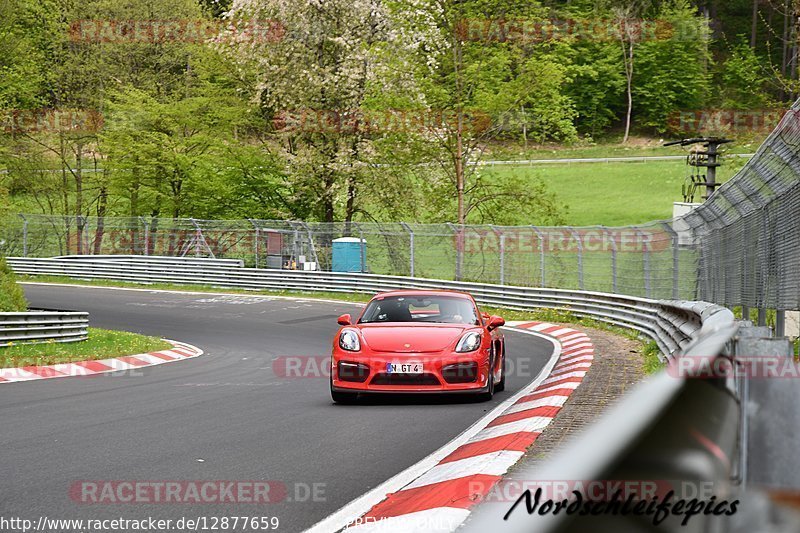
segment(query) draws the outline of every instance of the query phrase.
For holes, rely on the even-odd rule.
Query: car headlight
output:
[[[481,344],[481,337],[480,333],[476,332],[469,332],[462,336],[458,343],[456,347],[456,352],[462,353],[475,351]]]
[[[342,349],[355,352],[360,350],[360,342],[358,336],[354,331],[350,330],[345,330],[340,333],[339,339],[339,345]]]

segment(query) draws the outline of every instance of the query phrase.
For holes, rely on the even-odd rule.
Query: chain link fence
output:
[[[21,215],[5,228],[5,254],[10,256],[39,257],[119,254],[227,258],[242,259],[247,266],[261,268],[321,270],[341,270],[334,259],[337,240],[345,238],[356,245],[356,257],[345,270],[368,273],[525,286],[535,286],[619,293],[654,298],[692,298],[696,291],[697,253],[667,221],[632,227],[507,227],[480,225],[385,223],[322,223],[262,220],[220,220],[71,217],[36,215]]]
[[[39,257],[122,254],[243,259],[246,266],[260,268],[359,272],[520,286],[534,286],[615,293],[658,299],[703,300],[723,305],[783,310],[800,310],[800,154],[799,99],[748,164],[704,204],[681,218],[628,227],[555,227],[390,223],[329,223],[265,220],[205,220],[185,219],[17,215],[3,227],[3,254],[10,256]],[[344,268],[336,260],[337,241],[344,238],[357,249],[355,259],[351,254]]]
[[[800,99],[785,115],[775,130],[740,172],[716,191],[706,203],[676,221],[676,226],[684,229],[698,251],[698,298],[731,307],[785,310],[800,310],[800,119]]]

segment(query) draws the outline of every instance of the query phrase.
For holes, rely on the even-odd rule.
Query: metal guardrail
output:
[[[692,302],[662,301],[605,293],[529,287],[500,286],[490,284],[354,273],[276,270],[213,266],[200,262],[188,264],[163,258],[142,258],[138,264],[124,264],[87,258],[77,261],[56,258],[48,259],[11,257],[6,260],[17,274],[64,276],[88,280],[103,279],[141,283],[197,284],[226,288],[333,292],[370,294],[395,289],[446,289],[470,292],[480,304],[521,310],[556,309],[639,331],[657,342],[665,358],[670,358],[690,341],[703,327],[704,322],[732,319],[733,315],[729,310],[712,304]]]
[[[705,486],[710,483],[723,495],[737,494],[747,462],[747,415],[739,381],[699,379],[664,372],[645,382],[559,454],[540,465],[522,465],[508,479],[529,482],[612,480],[669,480]],[[655,340],[667,358],[714,356],[727,359],[737,351],[737,325],[731,310],[703,302],[661,301],[612,294],[364,274],[256,269],[212,266],[202,262],[186,264],[159,259],[126,266],[109,261],[9,258],[8,263],[18,274],[66,276],[79,279],[100,280],[104,279],[144,283],[201,284],[225,288],[372,293],[395,289],[430,288],[469,291],[481,304],[526,310],[557,309],[639,331]],[[498,503],[483,503],[463,526],[466,531],[483,531],[501,526],[504,531],[580,531],[600,529],[650,531],[652,525],[634,517],[557,516],[550,519],[527,515],[524,505],[508,520],[502,519],[512,502]],[[687,529],[672,521],[659,527],[666,531],[723,531],[733,523],[701,515]]]
[[[713,379],[702,379],[666,370],[644,382],[568,445],[543,463],[521,466],[504,479],[505,484],[528,487],[533,493],[537,486],[547,488],[555,482],[607,483],[620,480],[633,486],[637,483],[661,483],[662,498],[668,490],[675,490],[676,499],[682,498],[681,490],[703,487],[707,494],[687,497],[710,498],[707,492],[711,487],[716,498],[733,500],[737,491],[735,476],[741,466],[737,460],[737,452],[742,439],[741,428],[744,415],[736,384]],[[685,526],[676,518],[654,527],[648,516],[620,513],[585,516],[578,514],[529,514],[522,503],[504,519],[514,502],[489,500],[477,509],[459,531],[474,532],[501,529],[510,533],[601,531],[642,531],[691,532],[731,530],[729,518],[697,515]],[[727,357],[732,350],[731,343],[738,328],[731,317],[713,316],[698,336],[680,357]],[[521,489],[515,493],[515,498],[522,493]]]
[[[194,264],[208,266],[235,267],[244,267],[244,261],[240,259],[230,259],[185,257],[144,256],[127,254],[128,255],[72,255],[55,257],[55,259],[74,261],[92,261],[90,262],[103,261],[130,264],[152,264],[179,265]]]
[[[13,344],[56,342],[64,343],[82,341],[88,338],[89,312],[55,311],[34,310],[26,312],[0,312],[0,346],[7,346]]]

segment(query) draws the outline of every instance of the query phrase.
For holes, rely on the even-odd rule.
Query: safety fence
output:
[[[396,289],[447,289],[470,292],[480,304],[523,310],[556,309],[636,330],[655,340],[666,357],[670,357],[689,342],[705,323],[712,324],[721,319],[733,318],[732,312],[709,303],[659,300],[631,297],[607,293],[511,286],[371,274],[310,271],[293,271],[232,267],[188,263],[161,258],[140,259],[139,264],[121,264],[116,261],[82,258],[78,261],[67,258],[11,258],[7,261],[17,274],[63,276],[90,280],[101,279],[143,283],[168,283],[257,290],[320,291],[324,292],[369,294]]]
[[[271,220],[205,220],[172,218],[17,215],[1,223],[0,253],[10,256],[47,257],[70,255],[123,255],[237,259],[249,267],[290,270],[341,271],[529,287],[541,287],[620,294],[650,299],[703,300],[730,307],[759,308],[759,323],[765,323],[767,309],[776,309],[780,320],[785,310],[800,310],[800,217],[796,217],[800,201],[800,99],[741,171],[717,190],[705,203],[680,218],[627,227],[560,227],[344,222],[333,223]]]
[[[635,227],[557,227],[387,223],[332,223],[266,220],[220,220],[71,217],[20,214],[4,224],[4,253],[10,256],[31,257],[125,255],[225,259],[238,259],[249,267],[294,270],[341,271],[477,282],[507,285],[545,287],[618,293],[650,298],[695,299],[698,253],[689,234],[676,230],[672,222],[658,222]],[[337,261],[336,246],[341,239],[350,240],[351,251],[345,262]]]
[[[35,310],[24,312],[0,312],[0,346],[8,346],[12,344],[21,344],[51,342],[75,342],[88,339],[89,316],[88,312],[54,311]]]

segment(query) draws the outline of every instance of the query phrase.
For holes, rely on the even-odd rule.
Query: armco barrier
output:
[[[526,487],[533,492],[560,482],[584,490],[591,482],[617,487],[634,486],[638,483],[659,484],[663,499],[669,489],[675,492],[673,500],[710,499],[712,491],[717,501],[740,499],[743,459],[739,449],[744,441],[743,402],[736,383],[674,375],[665,370],[642,383],[588,428],[543,462],[523,465],[502,480],[506,487]],[[588,515],[580,513],[529,513],[524,503],[509,512],[514,502],[493,498],[490,494],[457,531],[467,533],[500,530],[511,533],[602,531],[689,533],[713,531],[792,531],[767,527],[766,518],[745,505],[741,517],[698,514],[683,525],[680,515],[654,527],[651,514],[627,512],[604,512]],[[729,357],[739,325],[721,315],[704,325],[705,332],[691,343],[680,357]],[[636,499],[650,503],[643,496]]]
[[[55,257],[54,259],[60,259],[72,261],[105,261],[124,264],[148,264],[181,265],[192,264],[208,266],[237,267],[244,267],[244,261],[240,259],[220,259],[200,257],[171,257],[153,256],[123,255],[72,255]]]
[[[54,311],[31,311],[27,312],[0,312],[0,346],[7,346],[13,343],[68,342],[75,342],[88,339],[88,328],[89,316],[88,312]]]
[[[662,301],[612,294],[554,289],[494,285],[488,284],[367,274],[259,269],[221,266],[195,261],[189,263],[162,257],[138,257],[136,263],[126,264],[87,257],[78,261],[60,258],[8,258],[8,263],[17,274],[65,276],[80,279],[103,279],[143,283],[193,284],[255,290],[259,289],[361,293],[369,294],[394,289],[449,289],[470,292],[480,304],[525,310],[548,308],[568,311],[574,314],[636,330],[655,340],[666,358],[670,358],[690,341],[706,322],[733,320],[733,314],[727,309],[708,303]]]

